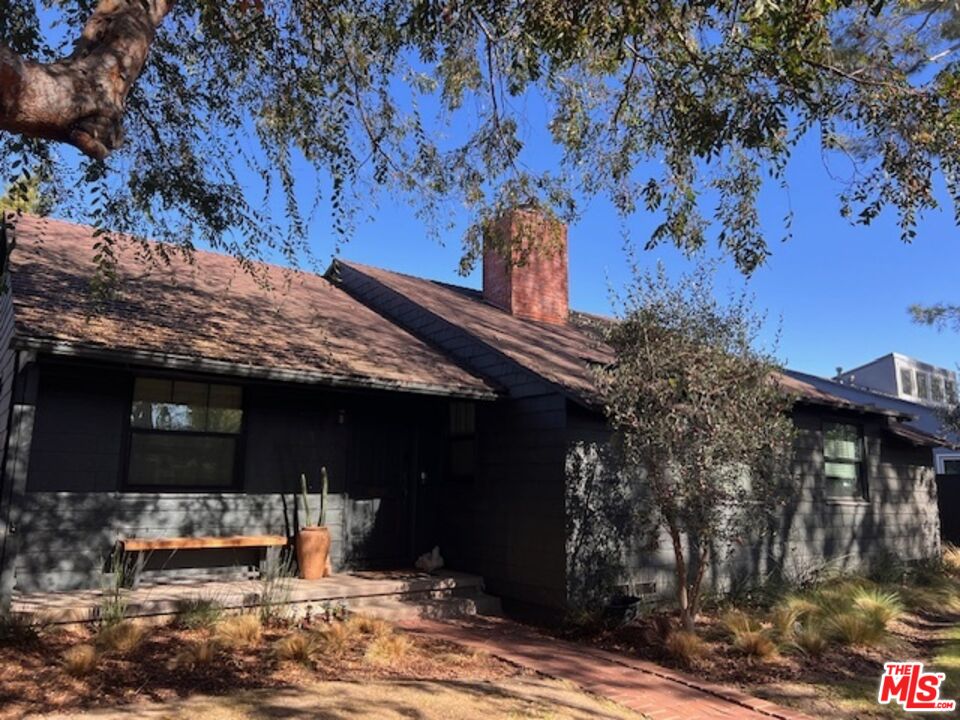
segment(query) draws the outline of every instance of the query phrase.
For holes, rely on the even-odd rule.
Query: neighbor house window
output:
[[[913,371],[909,368],[901,368],[900,371],[901,393],[907,395],[914,395],[913,382]]]
[[[960,475],[960,459],[943,459],[943,474],[948,475]]]
[[[945,399],[945,395],[943,378],[933,374],[931,377],[932,400],[939,403],[943,403]]]
[[[929,391],[929,376],[927,373],[917,372],[916,376],[917,380],[917,396],[923,399],[929,399],[930,396]]]
[[[949,378],[945,380],[945,388],[946,398],[949,403],[954,404],[957,402],[957,388],[955,380]]]
[[[134,486],[207,487],[228,487],[234,485],[237,449],[242,425],[242,389],[236,386],[151,378],[136,378],[134,386],[130,426],[130,449],[127,485]]]
[[[823,444],[825,492],[828,498],[866,499],[865,480],[863,462],[863,438],[861,429],[858,425],[834,423],[825,423],[823,427]]]

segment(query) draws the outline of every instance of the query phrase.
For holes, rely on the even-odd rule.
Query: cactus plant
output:
[[[322,466],[320,471],[322,482],[320,503],[319,526],[325,526],[325,514],[327,502],[328,488],[328,476],[326,467]]]
[[[304,512],[304,524],[309,527],[310,512],[308,496],[308,489],[307,480],[305,474],[301,472],[301,495]]]
[[[318,526],[323,527],[325,524],[325,513],[326,509],[329,484],[327,471],[325,466],[322,466],[320,470],[322,484],[321,488],[320,507],[320,511],[318,517]],[[308,484],[305,474],[301,473],[301,494],[304,511],[305,524],[309,526],[309,521],[311,516],[309,502]]]

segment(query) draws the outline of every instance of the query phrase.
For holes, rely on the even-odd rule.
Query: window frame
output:
[[[173,494],[196,493],[236,493],[244,491],[245,478],[243,464],[245,455],[247,422],[247,386],[238,382],[229,382],[219,378],[185,377],[179,375],[159,373],[134,373],[130,376],[124,420],[123,460],[120,470],[119,491],[134,493],[168,493]],[[199,431],[191,430],[170,430],[134,427],[132,419],[136,379],[149,379],[201,383],[207,385],[226,385],[240,388],[241,394],[240,406],[241,412],[240,430],[236,433]],[[130,482],[134,434],[153,435],[172,435],[184,437],[210,437],[229,438],[234,440],[233,466],[230,484],[216,485],[147,484]]]
[[[820,469],[822,496],[827,503],[838,504],[870,504],[868,451],[864,424],[844,418],[829,417],[822,420],[820,430],[820,453],[821,465]],[[841,459],[828,458],[826,452],[826,433],[828,425],[840,425],[856,428],[858,436],[857,442],[860,458],[853,462]],[[858,495],[836,495],[829,492],[829,480],[826,469],[827,462],[844,462],[857,466],[859,470],[857,479],[859,490]]]
[[[916,397],[916,385],[914,368],[903,365],[899,367],[899,381],[901,394],[911,397]]]

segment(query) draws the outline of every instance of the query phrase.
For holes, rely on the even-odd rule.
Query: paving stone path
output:
[[[584,689],[610,699],[656,720],[812,720],[807,716],[748,695],[732,687],[711,684],[643,660],[629,656],[564,641],[541,634],[529,627],[503,620],[487,618],[443,621],[423,619],[400,623],[408,631],[427,634],[494,655],[549,676],[570,681]]]

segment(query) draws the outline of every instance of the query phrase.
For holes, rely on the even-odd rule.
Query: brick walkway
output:
[[[733,688],[709,684],[637,658],[563,641],[540,634],[528,627],[507,621],[478,618],[459,621],[416,620],[400,624],[408,631],[427,634],[494,655],[552,677],[568,680],[589,691],[603,696],[656,720],[772,720],[810,720],[807,716],[745,694]]]

